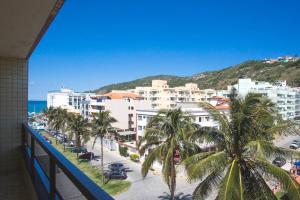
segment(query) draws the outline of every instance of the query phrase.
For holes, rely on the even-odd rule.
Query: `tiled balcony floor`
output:
[[[37,200],[37,198],[32,185],[30,177],[27,172],[24,165],[23,165],[22,170],[17,171],[5,172],[0,173],[0,199],[3,200]]]

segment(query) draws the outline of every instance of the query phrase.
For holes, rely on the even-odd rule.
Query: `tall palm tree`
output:
[[[176,164],[174,159],[175,155],[179,153],[181,159],[185,158],[189,151],[187,150],[192,149],[191,144],[187,142],[186,138],[189,132],[193,130],[192,118],[185,113],[180,109],[176,109],[172,110],[161,110],[157,115],[150,119],[147,126],[145,134],[139,142],[139,150],[141,155],[144,155],[146,150],[150,153],[146,156],[145,160],[142,165],[142,176],[145,177],[154,162],[157,161],[162,164],[162,172],[164,179],[168,186],[170,191],[170,199],[174,199],[174,197],[176,186],[176,171],[175,166]]]
[[[90,126],[87,119],[84,119],[81,115],[72,113],[69,113],[69,118],[68,116],[69,122],[68,121],[69,136],[70,138],[74,138],[75,136],[75,143],[77,156],[77,160],[78,158],[79,151],[82,145],[86,143],[90,138]]]
[[[46,116],[48,116],[48,122],[50,125],[54,130],[62,132],[64,136],[64,132],[67,126],[68,118],[67,119],[68,114],[67,110],[60,107],[56,108],[51,108],[51,106],[47,112],[46,110]],[[56,139],[56,145],[57,143],[57,137]]]
[[[48,123],[48,124],[50,127],[54,119],[54,112],[55,108],[51,106],[52,107],[46,108],[43,112],[44,114],[47,119]]]
[[[93,120],[92,121],[92,129],[93,127],[92,134],[93,138],[94,136],[93,149],[97,139],[100,138],[101,150],[101,167],[102,173],[104,172],[103,157],[103,139],[104,137],[112,127],[112,123],[114,123],[118,121],[110,115],[110,111],[101,111],[95,115]],[[102,181],[104,184],[104,176],[102,176]]]
[[[294,154],[300,156],[297,152],[277,147],[273,145],[272,140],[275,134],[288,134],[294,131],[294,124],[290,122],[281,120],[277,117],[274,104],[268,99],[257,94],[248,94],[244,99],[240,98],[233,92],[231,96],[230,115],[229,120],[225,114],[219,111],[213,106],[207,103],[201,103],[200,106],[208,111],[215,121],[219,122],[219,129],[203,127],[198,130],[191,135],[190,140],[198,144],[204,141],[214,142],[216,146],[214,150],[206,152],[200,152],[184,160],[183,163],[186,168],[189,180],[202,180],[193,193],[193,199],[205,199],[214,187],[218,190],[217,199],[230,200],[244,200],[253,199],[270,200],[277,199],[267,184],[265,180],[266,175],[270,176],[279,181],[290,199],[300,199],[300,187],[289,174],[289,173],[278,167],[269,163],[270,157],[276,155],[287,155]]]

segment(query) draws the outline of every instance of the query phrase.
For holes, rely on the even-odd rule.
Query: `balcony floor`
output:
[[[11,200],[21,200],[19,199],[26,200],[36,200],[38,199],[33,188],[30,177],[28,173],[25,168],[24,164],[21,169],[21,170],[17,171],[5,172],[0,173],[0,199]]]

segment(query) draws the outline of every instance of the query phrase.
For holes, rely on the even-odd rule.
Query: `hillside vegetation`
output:
[[[263,81],[274,82],[277,80],[287,80],[289,86],[298,87],[300,86],[300,62],[299,60],[295,62],[281,63],[267,64],[260,61],[247,61],[238,65],[237,65],[220,70],[201,73],[191,76],[182,77],[176,76],[166,75],[150,76],[135,80],[127,82],[120,83],[108,85],[95,90],[92,92],[103,93],[108,92],[112,90],[123,90],[130,89],[134,88],[138,86],[150,86],[153,79],[167,80],[170,87],[179,86],[183,85],[189,82],[197,83],[200,89],[204,89],[208,88],[221,89],[226,89],[227,85],[231,85],[236,83],[239,78],[250,78],[254,80]]]

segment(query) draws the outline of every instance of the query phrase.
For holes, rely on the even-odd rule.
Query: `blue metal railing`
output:
[[[113,198],[102,189],[67,159],[56,149],[49,143],[36,131],[27,125],[23,125],[22,143],[22,147],[23,153],[27,167],[32,179],[33,184],[37,192],[39,199],[60,200],[64,200],[61,188],[57,188],[57,174],[62,173],[70,180],[75,187],[78,193],[81,193],[82,199],[101,200],[113,200]],[[41,162],[41,158],[36,154],[37,146],[41,147],[44,154],[46,154],[41,157],[47,158],[43,160],[46,162]]]

